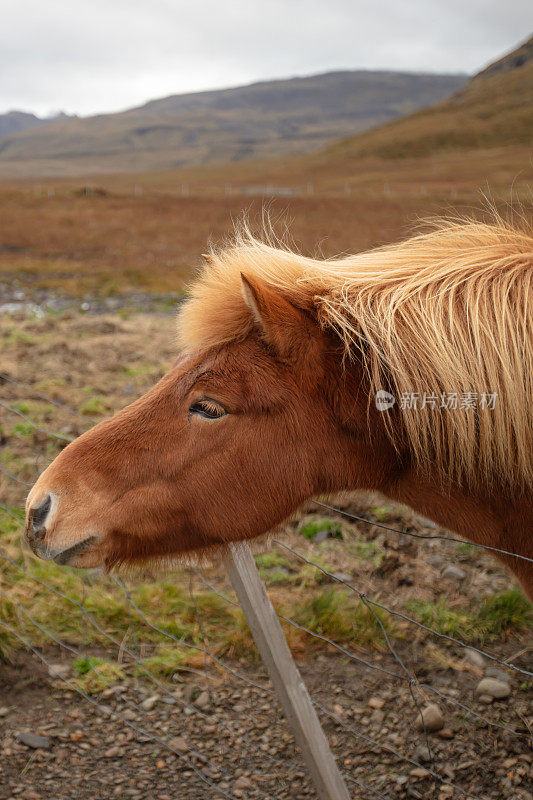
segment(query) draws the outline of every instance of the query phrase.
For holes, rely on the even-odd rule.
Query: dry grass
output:
[[[499,172],[497,154],[493,154],[492,184],[484,179],[480,163],[477,180],[467,172],[477,169],[466,156],[463,164],[432,164],[418,165],[415,171],[404,163],[383,171],[383,165],[368,163],[350,177],[329,171],[323,175],[317,162],[315,196],[267,200],[245,197],[236,186],[234,196],[224,197],[220,178],[213,174],[195,188],[197,196],[180,198],[178,176],[166,174],[145,176],[143,196],[134,196],[131,177],[101,178],[108,195],[84,197],[74,192],[84,181],[55,183],[55,197],[34,196],[33,184],[0,184],[0,282],[32,289],[47,287],[60,293],[80,296],[86,293],[105,295],[130,291],[153,292],[180,292],[190,279],[209,240],[218,241],[230,234],[235,223],[246,213],[258,231],[265,206],[282,235],[288,230],[293,245],[307,255],[327,256],[353,252],[404,237],[422,216],[470,211],[483,205],[481,191],[489,185],[500,209],[504,210],[514,176],[523,155],[517,160],[516,169],[507,162],[508,152]],[[297,185],[302,175],[279,174],[279,183]],[[253,179],[244,167],[235,168],[242,186]],[[353,183],[351,196],[337,196],[344,179]],[[519,193],[522,177],[513,189]],[[266,175],[256,179],[267,182]]]

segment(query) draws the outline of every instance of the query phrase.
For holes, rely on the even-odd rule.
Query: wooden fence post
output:
[[[257,569],[251,550],[247,543],[230,544],[225,562],[234,588],[257,646],[282,705],[286,717],[305,760],[320,800],[349,800],[348,792],[304,683],[293,659],[277,616]]]

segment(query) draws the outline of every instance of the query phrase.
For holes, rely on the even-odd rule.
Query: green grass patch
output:
[[[455,547],[457,553],[466,555],[470,555],[477,551],[476,546],[468,542],[461,542],[463,543],[456,544]]]
[[[352,597],[345,592],[333,588],[329,588],[324,590],[318,595],[308,599],[297,607],[292,616],[295,621],[314,632],[338,642],[341,641],[378,646],[385,644],[383,632],[383,627],[389,635],[392,631],[391,618],[379,609],[371,609],[357,599]],[[290,609],[286,614],[290,616]]]
[[[80,413],[90,415],[90,416],[105,415],[108,410],[107,404],[105,398],[99,396],[95,396],[89,398],[80,405],[79,408]]]
[[[19,435],[25,438],[32,438],[34,427],[28,422],[22,421],[16,423],[11,429],[11,435]]]
[[[83,656],[76,659],[72,664],[73,670],[76,677],[75,682],[77,686],[85,692],[89,694],[97,693],[117,683],[125,678],[125,673],[121,665],[114,661],[94,656],[86,657]]]
[[[27,344],[32,344],[37,340],[26,332],[21,330],[12,330],[6,338],[7,344],[13,344],[15,345],[20,343]]]
[[[255,557],[255,561],[262,579],[269,584],[285,583],[293,581],[298,577],[293,573],[291,565],[287,558],[280,555],[275,549]]]
[[[388,522],[393,518],[394,514],[392,509],[388,506],[383,505],[371,508],[371,513],[375,520],[381,523]]]
[[[354,556],[358,560],[369,560],[373,562],[374,567],[378,567],[383,559],[383,551],[381,548],[379,539],[368,540],[359,536],[346,544],[347,548],[350,554]]]
[[[410,600],[406,605],[406,609],[411,613],[423,624],[434,629],[439,633],[454,637],[467,642],[489,642],[505,638],[511,632],[533,626],[533,610],[529,602],[517,587],[495,595],[482,601],[477,607],[451,607],[443,600],[435,601]]]
[[[328,535],[328,538],[342,539],[342,526],[338,521],[327,518],[319,517],[303,523],[300,528],[300,532],[304,537],[310,541],[312,541],[317,534],[322,531],[327,531]]]
[[[177,644],[174,646],[159,646],[155,653],[142,661],[142,666],[138,663],[134,669],[134,674],[141,678],[147,675],[145,669],[157,678],[170,678],[176,673],[187,669],[193,664],[197,664],[198,660],[198,651],[187,651],[184,649],[179,649]]]

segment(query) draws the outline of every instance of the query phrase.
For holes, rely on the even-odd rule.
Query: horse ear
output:
[[[293,305],[281,295],[257,279],[252,279],[241,273],[243,297],[266,343],[275,350],[278,355],[284,358],[295,357],[309,341],[309,333],[310,321],[307,314]]]

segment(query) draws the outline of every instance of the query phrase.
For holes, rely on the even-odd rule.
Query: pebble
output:
[[[464,660],[474,666],[481,668],[485,667],[486,663],[485,657],[479,652],[470,648],[466,648],[464,652]]]
[[[141,705],[143,709],[147,711],[151,711],[159,700],[161,695],[155,694],[151,696],[142,701]]]
[[[430,773],[425,769],[421,767],[418,767],[413,769],[409,773],[412,777],[423,778],[427,777]]]
[[[49,737],[31,733],[23,732],[17,734],[18,740],[23,744],[34,749],[50,749],[50,741]]]
[[[237,789],[252,789],[253,785],[251,781],[247,778],[245,776],[241,776],[235,781],[234,786]]]
[[[379,710],[382,709],[385,704],[384,700],[378,697],[370,697],[368,701],[368,706],[372,707],[371,708]]]
[[[123,754],[122,749],[117,746],[115,746],[110,748],[104,752],[104,757],[107,758],[114,758],[121,757]]]
[[[61,663],[56,663],[54,664],[50,664],[48,671],[49,676],[54,679],[63,679],[68,678],[71,672],[71,667],[69,664]]]
[[[494,678],[505,683],[509,683],[510,679],[508,674],[501,669],[493,667],[488,667],[485,671],[486,677]]]
[[[450,740],[454,738],[455,734],[455,733],[452,729],[448,728],[444,728],[439,731],[437,735],[441,738],[445,740]]]
[[[171,739],[169,743],[171,747],[179,753],[183,754],[187,753],[190,749],[184,737],[176,737]]]
[[[313,537],[313,543],[321,543],[325,541],[329,538],[329,533],[330,533],[328,529],[322,529],[317,532]]]
[[[423,730],[425,728],[429,732],[435,732],[441,730],[444,726],[444,718],[438,704],[431,704],[422,709],[422,719],[420,719],[420,715],[417,716],[416,725],[419,730]]]
[[[194,703],[198,708],[203,709],[207,708],[210,704],[210,699],[209,695],[207,691],[202,691],[198,696],[194,702]]]
[[[419,744],[415,749],[413,753],[413,757],[416,761],[424,763],[431,761],[432,756],[426,744]]]
[[[476,687],[475,693],[479,696],[487,696],[496,699],[502,699],[507,697],[512,693],[508,683],[498,679],[489,677],[481,680]]]

